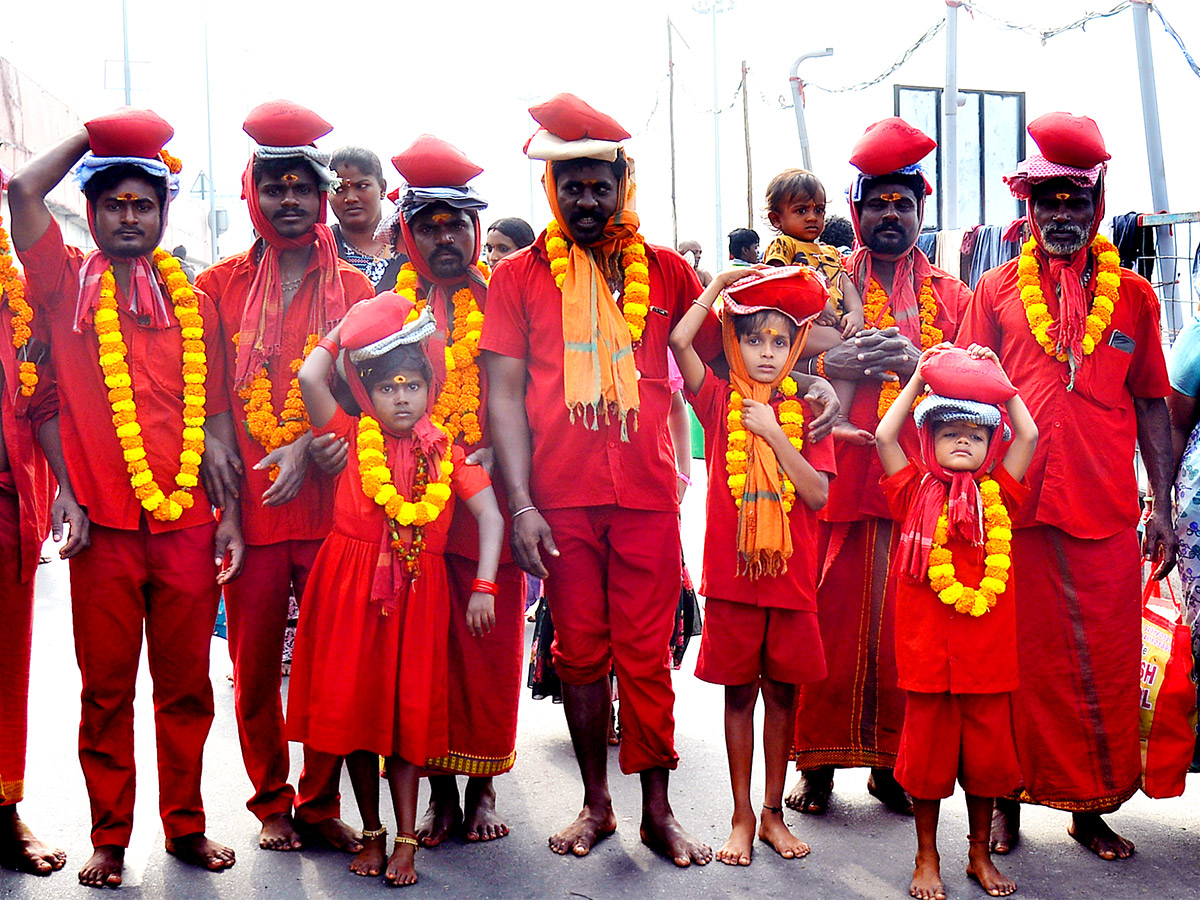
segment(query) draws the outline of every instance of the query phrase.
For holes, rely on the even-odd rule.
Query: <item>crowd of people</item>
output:
[[[391,159],[402,183],[389,194],[380,158],[364,148],[316,149],[333,127],[313,111],[282,100],[256,106],[243,125],[254,146],[241,180],[255,241],[192,278],[158,245],[179,180],[170,124],[151,111],[122,108],[30,158],[7,184],[16,269],[1,231],[0,553],[6,565],[0,596],[14,635],[0,685],[0,862],[44,875],[66,863],[21,820],[33,585],[42,541],[51,532],[70,564],[75,647],[83,684],[79,753],[91,806],[93,854],[78,873],[85,886],[119,886],[134,813],[133,694],[144,627],[153,685],[161,818],[169,854],[209,871],[233,866],[234,851],[209,837],[200,788],[202,751],[214,714],[208,648],[221,595],[226,607],[237,725],[262,849],[287,852],[320,843],[350,853],[352,872],[413,884],[417,847],[506,836],[495,779],[514,767],[528,578],[540,578],[555,637],[550,651],[584,794],[579,815],[548,839],[552,852],[583,857],[617,828],[607,766],[614,684],[619,690],[619,769],[641,779],[641,840],[676,865],[750,865],[756,837],[790,860],[810,852],[783,820],[783,806],[817,817],[828,810],[837,769],[868,768],[867,790],[889,809],[916,817],[915,898],[945,898],[936,843],[939,806],[959,782],[967,796],[970,877],[994,897],[1017,890],[992,860],[1017,846],[1022,801],[1071,812],[1070,835],[1102,859],[1125,859],[1135,848],[1103,821],[1141,785],[1138,722],[1141,559],[1165,577],[1177,555],[1170,487],[1197,417],[1194,362],[1168,380],[1155,294],[1100,235],[1108,154],[1093,120],[1054,112],[1029,124],[1036,150],[1004,182],[1029,207],[1022,255],[984,275],[974,293],[915,247],[930,187],[919,166],[935,142],[897,117],[870,125],[852,152],[851,240],[827,234],[825,186],[810,171],[785,169],[767,187],[768,247],[751,228],[730,234],[728,269],[709,276],[694,241],[669,250],[642,238],[626,129],[570,93],[530,109],[539,126],[524,152],[542,163],[552,220],[540,234],[514,217],[482,227],[476,165],[452,144],[425,134]],[[680,499],[690,480],[690,454],[673,442],[685,396],[703,427],[708,471],[702,593],[707,600],[696,677],[722,686],[733,810],[729,839],[715,853],[674,817],[668,783],[677,765],[670,655],[681,607]],[[67,246],[45,198],[70,173],[84,190],[95,251]],[[755,704],[762,693],[766,782],[758,809],[751,796]],[[1139,545],[1135,443],[1154,496]],[[292,605],[299,606],[286,711],[280,669]],[[338,788],[346,762],[361,827],[344,822]],[[381,758],[397,828],[390,845],[379,798]],[[303,768],[292,780],[288,741],[303,745]],[[417,810],[420,777],[429,778],[429,807]],[[789,760],[801,778],[784,796]]]

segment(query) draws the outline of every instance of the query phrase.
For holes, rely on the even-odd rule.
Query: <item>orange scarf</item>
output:
[[[621,424],[621,440],[628,440],[627,421],[639,409],[638,378],[629,328],[610,290],[605,273],[595,261],[619,257],[621,242],[637,234],[639,219],[633,210],[634,188],[625,175],[618,188],[625,200],[623,207],[606,223],[603,242],[588,248],[570,242],[567,268],[562,287],[562,309],[564,348],[564,398],[573,422],[577,414],[583,415],[586,425],[588,413],[592,415],[591,428],[595,429],[602,413],[607,423],[610,411],[618,416]],[[558,205],[556,185],[551,163],[547,162],[545,184],[547,199],[566,240],[570,232]]]
[[[792,553],[792,543],[788,519],[782,504],[783,474],[774,451],[765,439],[747,430],[747,448],[748,454],[746,480],[739,512],[737,533],[740,571],[753,580],[763,576],[776,576],[786,571],[786,562]],[[804,328],[793,343],[786,363],[777,379],[770,383],[759,382],[749,377],[740,349],[731,314],[726,312],[721,315],[724,352],[729,364],[731,385],[743,398],[768,403],[776,389],[791,372],[806,342],[808,327]]]

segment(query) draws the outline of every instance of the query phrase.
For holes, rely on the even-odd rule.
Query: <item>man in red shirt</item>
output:
[[[898,688],[894,643],[895,578],[888,575],[888,562],[899,538],[881,487],[882,467],[872,444],[836,443],[837,478],[831,485],[828,503],[820,514],[818,612],[829,672],[826,680],[802,686],[799,695],[793,755],[804,776],[785,802],[794,809],[817,816],[827,811],[835,767],[871,766],[867,789],[890,809],[910,814],[912,805],[892,775],[904,716],[905,693]],[[860,172],[852,191],[851,216],[859,244],[846,266],[864,302],[866,331],[844,341],[829,328],[815,330],[808,347],[820,352],[807,363],[812,371],[859,382],[849,414],[852,425],[872,434],[901,384],[886,380],[888,371],[905,380],[911,376],[922,349],[953,337],[957,315],[971,293],[961,281],[931,264],[916,246],[929,187],[919,163],[936,145],[932,139],[897,117],[870,125],[855,147],[850,161]],[[903,450],[915,458],[918,451],[916,427],[907,421],[899,437]]]
[[[331,526],[334,479],[308,463],[312,438],[295,375],[306,354],[354,302],[375,295],[370,282],[355,268],[339,259],[333,232],[325,225],[327,193],[337,177],[328,167],[328,156],[313,145],[333,127],[311,111],[287,101],[270,101],[252,109],[243,127],[257,145],[243,175],[243,192],[258,238],[248,251],[229,257],[201,273],[195,284],[213,299],[221,319],[227,364],[223,375],[238,422],[236,452],[242,464],[235,489],[241,500],[241,523],[247,545],[245,575],[225,588],[229,646],[234,668],[235,709],[244,762],[255,792],[246,805],[261,820],[260,847],[290,851],[303,845],[300,830],[350,853],[361,849],[356,832],[339,819],[340,758],[305,748],[304,769],[296,789],[288,783],[290,758],[284,734],[280,664],[290,596],[302,597],[315,556]]]
[[[575,821],[548,840],[555,853],[582,855],[617,828],[607,781],[608,674],[614,666],[621,694],[621,771],[640,774],[643,798],[642,841],[681,866],[711,861],[711,848],[687,834],[670,811],[667,775],[679,762],[674,747],[673,693],[666,652],[679,595],[681,574],[674,459],[668,435],[667,339],[671,328],[702,290],[693,270],[675,251],[647,245],[640,238],[622,141],[630,135],[613,120],[567,93],[530,110],[542,127],[525,148],[530,158],[547,160],[545,187],[555,218],[533,246],[504,259],[493,275],[481,346],[487,353],[493,437],[512,512],[514,557],[524,570],[544,579],[555,626],[554,663],[563,684],[564,708],[584,786],[584,807]]]
[[[82,678],[80,757],[91,803],[93,854],[78,875],[82,884],[118,886],[132,826],[134,787],[133,699],[144,626],[154,687],[160,806],[167,851],[193,865],[216,871],[234,865],[233,850],[207,838],[200,790],[202,751],[214,715],[208,652],[220,586],[239,574],[243,548],[234,499],[220,525],[214,522],[210,500],[198,480],[206,428],[232,436],[222,377],[224,363],[215,308],[204,294],[191,288],[173,256],[156,248],[164,226],[169,195],[177,189],[178,161],[160,150],[174,130],[151,111],[127,109],[89,121],[86,127],[36,156],[14,176],[10,188],[14,243],[24,265],[35,315],[45,317],[58,370],[71,375],[60,387],[62,444],[70,481],[90,520],[90,547],[71,559],[71,588],[76,652]],[[79,160],[76,172],[88,200],[89,224],[98,249],[88,254],[66,245],[44,199]]]
[[[1027,478],[1034,493],[1014,519],[1013,558],[1020,560],[1014,579],[1020,684],[1013,697],[1018,752],[1025,785],[1022,799],[1073,812],[1071,836],[1104,859],[1128,858],[1134,844],[1110,830],[1100,815],[1115,810],[1139,788],[1141,773],[1137,700],[1140,652],[1140,558],[1136,529],[1139,512],[1137,479],[1132,463],[1137,443],[1156,503],[1142,539],[1142,553],[1158,560],[1157,578],[1173,567],[1178,544],[1170,521],[1171,437],[1165,399],[1170,390],[1161,344],[1158,300],[1146,280],[1120,266],[1113,244],[1097,234],[1104,210],[1104,174],[1109,153],[1093,120],[1054,112],[1033,121],[1027,129],[1040,149],[1005,179],[1016,196],[1026,200],[1032,236],[1019,257],[983,275],[958,334],[959,344],[978,343],[993,348],[1029,407],[1041,435]],[[995,852],[1007,852],[1018,839],[1019,805],[998,800],[992,835]]]

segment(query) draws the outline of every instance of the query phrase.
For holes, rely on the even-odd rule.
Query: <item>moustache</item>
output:
[[[877,235],[892,232],[902,235],[905,233],[905,229],[901,225],[893,223],[885,223],[878,226],[874,229],[873,233]]]
[[[462,251],[455,247],[444,247],[436,250],[432,255],[433,260],[445,257],[457,260],[461,260],[465,258]]]

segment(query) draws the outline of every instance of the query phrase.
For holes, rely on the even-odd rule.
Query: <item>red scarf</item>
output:
[[[296,238],[284,238],[263,215],[259,203],[251,158],[242,175],[242,198],[246,200],[253,227],[267,244],[258,265],[242,312],[235,372],[235,386],[246,387],[269,359],[278,357],[282,343],[284,312],[282,282],[280,275],[280,254],[285,251],[298,249],[315,244],[318,284],[307,327],[310,333],[325,334],[344,316],[346,309],[345,294],[338,270],[338,258],[336,240],[331,229],[326,225],[326,192],[321,192],[319,219],[311,230]]]
[[[160,287],[157,272],[151,254],[128,260],[130,268],[130,287],[124,306],[136,318],[149,320],[138,324],[158,331],[172,325],[164,292]],[[87,255],[80,270],[80,288],[76,303],[74,329],[75,333],[81,333],[92,324],[94,311],[98,307],[102,274],[112,265],[113,260],[98,248]],[[96,237],[93,208],[90,201],[87,205],[87,218],[90,231],[94,241]],[[163,204],[160,220],[160,235],[166,224],[168,204]]]
[[[918,292],[927,279],[932,276],[932,267],[927,257],[914,243],[908,252],[895,261],[892,286],[882,285],[887,292],[890,309],[900,333],[919,348],[921,344],[921,324]],[[864,299],[874,277],[872,253],[864,246],[856,204],[852,202],[849,207],[857,245],[848,259],[848,270],[857,288]]]

